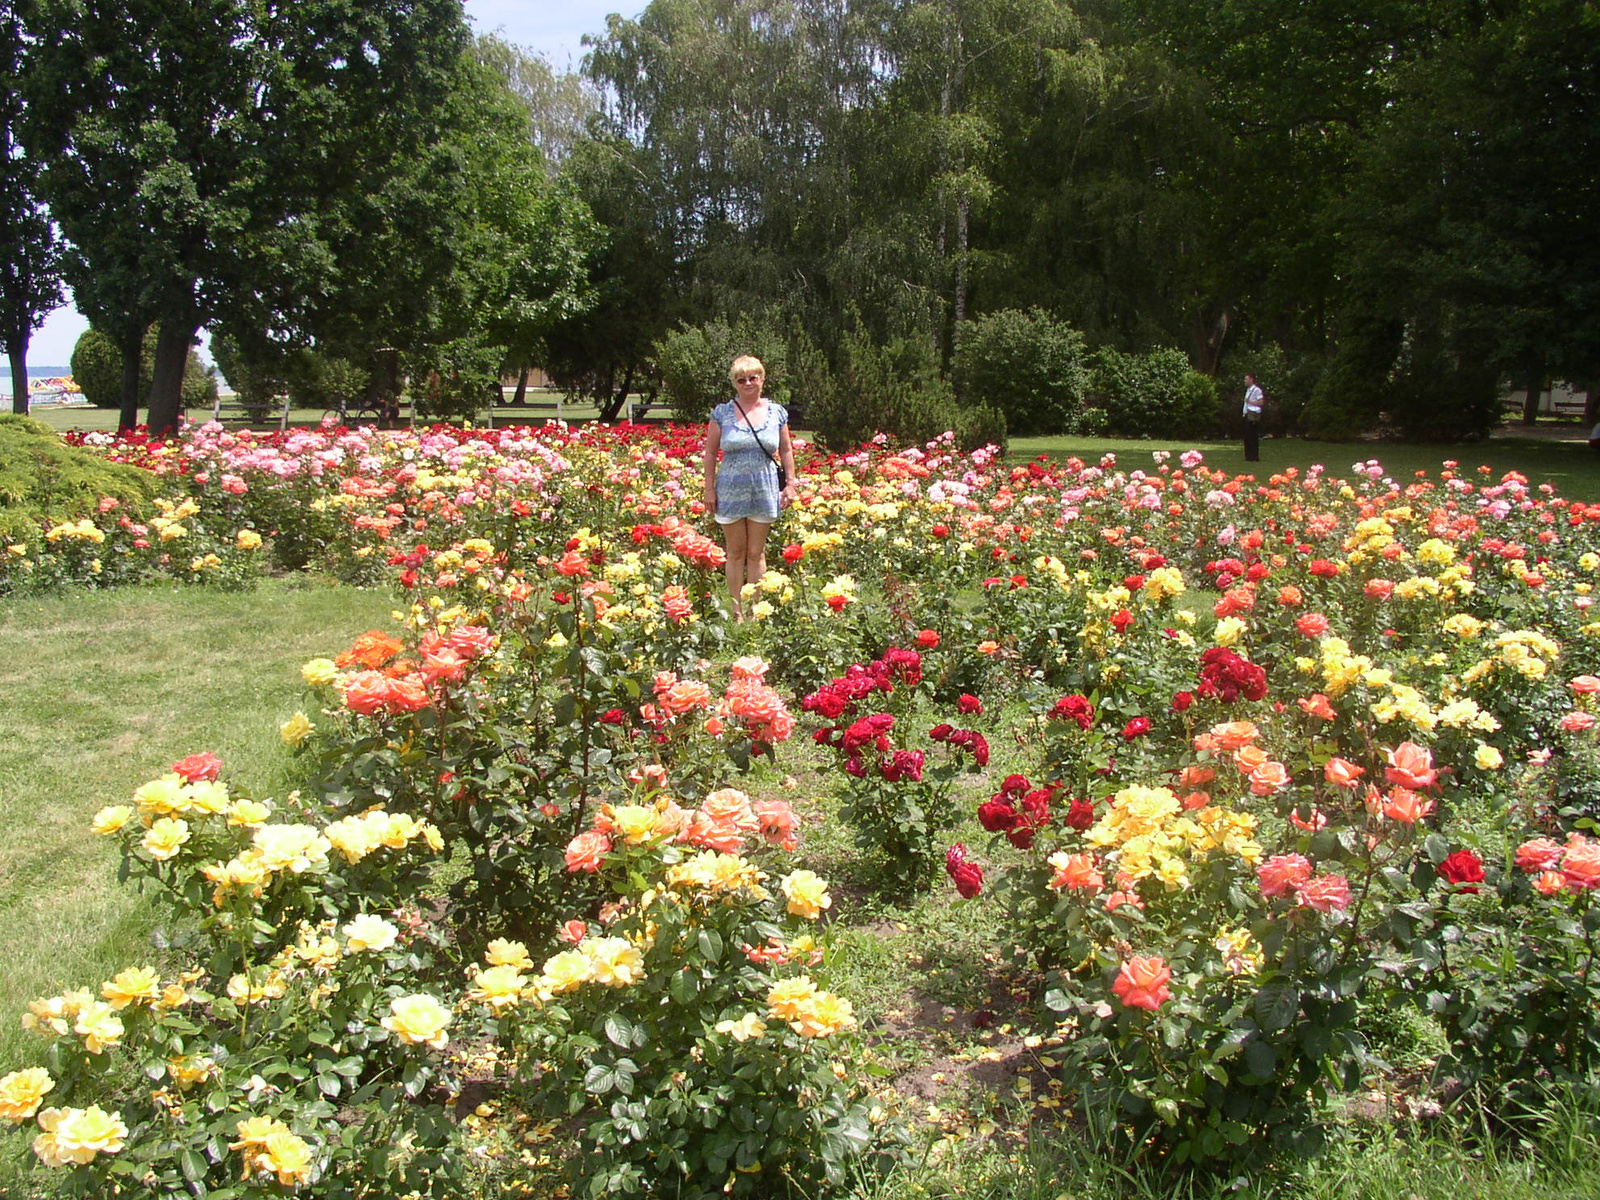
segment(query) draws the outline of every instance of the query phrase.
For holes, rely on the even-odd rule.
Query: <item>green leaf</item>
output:
[[[698,932],[697,939],[697,944],[703,957],[709,962],[715,963],[720,961],[723,953],[723,942],[720,935],[716,930],[702,927]]]
[[[1254,1004],[1255,1015],[1262,1029],[1267,1032],[1274,1032],[1288,1028],[1299,1010],[1300,996],[1299,990],[1284,981],[1265,984],[1257,993]]]
[[[633,1037],[633,1028],[626,1018],[613,1013],[604,1020],[604,1030],[607,1037],[613,1044],[623,1049],[629,1048]]]
[[[186,1149],[179,1155],[179,1165],[184,1178],[193,1183],[197,1183],[205,1177],[207,1170],[207,1164],[202,1156],[192,1149]]]
[[[1272,1044],[1260,1038],[1252,1038],[1245,1044],[1243,1057],[1247,1070],[1256,1077],[1265,1080],[1270,1080],[1273,1076],[1277,1063],[1277,1056]]]

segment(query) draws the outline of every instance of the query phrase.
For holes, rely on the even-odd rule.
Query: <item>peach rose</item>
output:
[[[1271,856],[1256,869],[1263,896],[1271,898],[1286,895],[1311,878],[1313,868],[1309,860],[1297,853]]]
[[[1288,771],[1282,763],[1269,760],[1254,768],[1249,774],[1249,789],[1252,794],[1259,796],[1271,796],[1288,785],[1290,778]]]
[[[569,844],[565,853],[565,859],[568,871],[578,871],[593,873],[597,871],[604,856],[611,851],[611,843],[606,834],[597,830],[592,830],[575,836]]]
[[[1252,743],[1259,735],[1259,730],[1253,722],[1245,721],[1236,721],[1216,725],[1211,728],[1209,732],[1216,747],[1224,751],[1235,752]]]
[[[1437,771],[1433,765],[1431,752],[1425,748],[1408,741],[1395,748],[1386,752],[1388,763],[1385,773],[1388,782],[1404,788],[1418,790],[1433,787],[1437,780]]]
[[[1336,715],[1327,696],[1321,693],[1316,693],[1309,697],[1297,699],[1296,703],[1303,711],[1309,715],[1322,720],[1334,720]]]
[[[1296,899],[1299,904],[1323,912],[1343,910],[1349,905],[1350,891],[1346,877],[1338,875],[1324,875],[1309,879],[1300,884],[1296,890]]]

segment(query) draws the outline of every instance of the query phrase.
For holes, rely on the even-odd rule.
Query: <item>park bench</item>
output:
[[[290,398],[287,394],[275,397],[269,403],[247,402],[236,394],[223,395],[220,391],[212,405],[211,420],[215,422],[241,421],[253,424],[266,422],[271,417],[273,410],[277,410],[279,431],[287,430],[290,405]]]

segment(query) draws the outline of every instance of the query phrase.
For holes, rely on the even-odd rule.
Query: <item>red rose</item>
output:
[[[800,560],[803,556],[804,552],[803,547],[797,544],[791,544],[785,546],[782,551],[782,557],[785,563],[792,564]]]
[[[983,706],[981,701],[978,697],[968,694],[963,694],[959,697],[957,706],[960,713],[964,715],[979,714],[983,713]]]
[[[1195,698],[1193,693],[1188,691],[1180,691],[1174,695],[1171,706],[1172,710],[1180,713],[1186,711],[1192,704]]]
[[[1482,862],[1478,855],[1469,849],[1460,849],[1447,856],[1437,867],[1438,874],[1447,881],[1458,886],[1459,891],[1469,894],[1475,894],[1480,890],[1475,886],[1463,886],[1485,882],[1485,877]]]
[[[186,783],[193,783],[213,781],[219,777],[222,765],[220,759],[209,751],[189,756],[173,764],[172,769]]]
[[[1147,718],[1140,716],[1132,719],[1125,726],[1122,732],[1122,736],[1125,741],[1131,741],[1149,731],[1151,727],[1151,721]]]
[[[1063,820],[1064,825],[1082,833],[1095,823],[1095,810],[1092,802],[1081,798],[1074,798]]]

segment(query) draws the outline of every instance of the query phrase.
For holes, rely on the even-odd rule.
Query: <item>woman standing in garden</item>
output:
[[[795,499],[795,470],[787,410],[763,396],[764,368],[759,359],[744,355],[733,361],[730,373],[737,397],[714,408],[708,425],[703,454],[705,506],[723,528],[726,545],[726,574],[735,622],[743,619],[742,587],[758,582],[765,573],[765,546],[770,527],[777,519],[781,506]],[[779,487],[780,462],[786,485]]]

